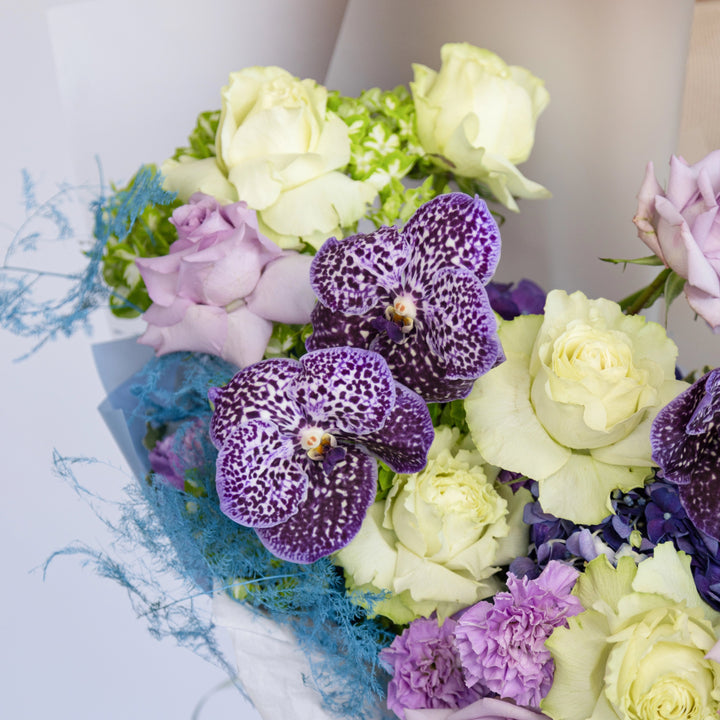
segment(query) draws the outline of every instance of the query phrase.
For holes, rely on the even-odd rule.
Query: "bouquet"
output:
[[[94,201],[95,239],[84,275],[62,301],[35,298],[32,283],[6,283],[1,301],[4,325],[44,339],[74,329],[105,297],[118,318],[141,317],[147,327],[138,341],[156,354],[109,394],[104,413],[124,418],[119,430],[139,479],[127,503],[126,537],[185,582],[189,599],[196,592],[214,595],[217,623],[229,627],[237,647],[238,678],[265,718],[279,717],[292,705],[294,717],[507,718],[711,717],[720,704],[717,424],[720,376],[710,367],[685,375],[676,368],[677,348],[661,325],[637,314],[663,297],[668,305],[681,293],[713,330],[720,327],[718,270],[713,248],[720,165],[715,153],[693,167],[675,157],[666,191],[648,167],[634,221],[652,257],[613,261],[663,266],[656,280],[620,302],[557,290],[546,293],[528,278],[509,285],[492,282],[500,257],[503,213],[519,210],[518,199],[547,198],[547,190],[518,171],[532,149],[536,121],[549,100],[542,82],[528,71],[468,44],[449,44],[437,71],[417,64],[411,86],[346,97],[275,67],[252,67],[233,74],[220,94],[220,107],[200,115],[187,143],[160,167],[143,166],[131,181]],[[185,640],[224,663],[190,603],[181,608],[158,600],[150,607],[153,630]],[[141,597],[136,580],[122,580]]]

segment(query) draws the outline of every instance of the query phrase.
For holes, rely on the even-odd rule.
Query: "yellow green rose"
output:
[[[475,449],[458,446],[459,430],[442,427],[437,429],[426,467],[421,473],[397,476],[389,497],[372,505],[358,535],[334,557],[334,562],[344,568],[348,588],[357,593],[386,591],[389,595],[374,606],[374,612],[385,615],[399,623],[406,623],[419,616],[428,616],[435,611],[442,618],[495,593],[501,587],[494,576],[499,568],[527,550],[527,528],[522,521],[523,507],[532,499],[529,492],[521,490],[516,493],[494,481],[497,471],[485,465]]]
[[[465,402],[470,432],[479,451],[488,462],[539,481],[539,500],[544,511],[583,524],[597,524],[612,511],[609,495],[616,488],[626,490],[643,485],[653,466],[649,436],[651,423],[658,411],[688,385],[674,379],[677,348],[659,324],[647,321],[643,316],[625,316],[617,304],[605,299],[590,300],[583,294],[554,290],[547,297],[544,315],[521,316],[500,324],[498,332],[507,360],[479,379]]]
[[[195,192],[201,191],[223,202],[245,201],[250,208],[257,211],[260,230],[284,249],[299,248],[301,239],[317,248],[330,236],[341,236],[342,228],[351,226],[364,215],[368,204],[374,200],[377,191],[368,183],[353,180],[342,172],[350,157],[350,142],[347,125],[334,113],[327,111],[327,89],[311,80],[299,80],[283,69],[273,66],[248,68],[230,75],[229,84],[222,89],[222,108],[216,139],[216,156],[199,160],[185,156],[178,161],[168,160],[162,166],[166,188],[175,191],[184,202]]]
[[[548,191],[540,185],[525,178],[515,166],[528,158],[534,143],[536,120],[549,102],[549,95],[542,81],[522,67],[508,65],[493,52],[464,43],[449,43],[441,48],[441,70],[437,72],[423,65],[413,64],[414,81],[410,83],[416,111],[418,137],[424,149],[441,166],[460,176],[475,178],[487,185],[496,198],[511,210],[518,210],[514,197],[534,198],[549,197]]]
[[[553,687],[541,704],[541,710],[556,720],[717,720],[720,703],[720,664],[708,656],[718,639],[720,615],[701,600],[695,587],[690,568],[690,557],[675,550],[670,542],[658,546],[653,557],[636,565],[630,557],[622,558],[615,569],[603,555],[589,563],[573,591],[587,611],[568,619],[568,628],[557,628],[546,642],[556,664]]]

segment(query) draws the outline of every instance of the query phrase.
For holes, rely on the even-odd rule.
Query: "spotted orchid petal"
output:
[[[425,317],[429,331],[427,335],[429,347],[443,361],[446,377],[450,379],[474,379],[492,369],[501,349],[497,333],[497,322],[486,291],[481,282],[470,271],[453,271],[447,268],[436,274],[427,297]]]
[[[222,512],[239,524],[255,527],[269,527],[285,521],[296,512],[307,496],[308,476],[308,462],[296,456],[294,445],[291,439],[283,435],[273,423],[261,420],[253,420],[237,427],[230,433],[218,455],[217,464],[216,483]]]
[[[378,335],[371,344],[371,349],[384,357],[396,378],[405,378],[405,384],[427,402],[434,403],[450,402],[457,399],[466,397],[472,389],[475,379],[447,379],[445,364],[430,348],[426,337],[419,333],[412,336],[401,346],[386,335]]]
[[[305,355],[299,360],[303,370],[288,387],[289,394],[313,421],[329,431],[360,436],[385,425],[396,402],[395,382],[385,360],[379,354],[356,348],[339,347]]]
[[[253,419],[268,419],[282,429],[291,432],[298,428],[300,412],[294,400],[286,394],[287,385],[302,371],[297,361],[283,358],[274,358],[253,365],[236,374],[227,385],[221,388],[210,388],[209,397],[214,406],[214,412],[210,425],[210,438],[216,448],[221,449],[228,437],[235,427]]]
[[[362,315],[376,307],[380,302],[384,306],[391,291],[399,286],[401,272],[409,257],[410,248],[406,240],[395,227],[384,227],[369,235],[355,235],[340,241],[332,238],[325,242],[316,255],[311,268],[311,286],[321,303],[331,310]]]
[[[358,530],[367,509],[374,497],[377,471],[373,454],[399,471],[416,471],[423,467],[434,436],[429,413],[422,399],[395,381],[383,357],[366,349],[340,347],[309,352],[299,360],[285,359],[266,360],[239,372],[225,388],[213,388],[209,395],[215,407],[210,427],[211,437],[218,450],[217,485],[222,510],[236,522],[255,528],[264,544],[281,557],[307,563],[344,546]]]
[[[665,479],[679,486],[679,493],[682,504],[689,518],[698,529],[716,539],[720,539],[720,368],[708,373],[679,395],[660,411],[653,422],[650,435],[653,459],[659,466]]]
[[[312,316],[313,332],[306,341],[306,350],[311,351],[324,348],[343,346],[360,347],[368,347],[372,339],[376,336],[377,332],[373,324],[375,318],[371,315],[362,316],[356,315],[348,315],[333,311],[318,302],[313,311]]]
[[[374,500],[377,480],[377,464],[371,457],[357,449],[351,449],[329,474],[325,472],[318,466],[311,466],[309,470],[310,479],[307,500],[299,511],[285,522],[273,527],[257,529],[257,534],[262,543],[274,554],[283,559],[299,563],[311,563],[344,547],[358,532],[368,509]]]
[[[451,193],[438,197],[422,206],[405,225],[403,233],[413,249],[410,262],[412,282],[424,286],[431,282],[438,267],[452,267],[469,269],[484,285],[491,279],[499,262],[501,242],[497,224],[484,201],[461,193]]]
[[[380,430],[367,434],[362,438],[364,446],[373,454],[377,456],[396,473],[417,473],[425,467],[427,460],[427,451],[435,437],[434,428],[425,403],[419,395],[405,387],[397,384],[397,402],[387,422]]]
[[[306,344],[310,350],[344,345],[370,349],[384,355],[397,381],[422,395],[427,402],[444,402],[467,396],[474,380],[503,359],[495,319],[484,288],[499,260],[500,238],[496,223],[482,200],[458,193],[438,197],[419,208],[402,231],[385,227],[369,235],[329,241],[316,256],[311,267],[311,282],[319,301],[312,314],[313,332]]]

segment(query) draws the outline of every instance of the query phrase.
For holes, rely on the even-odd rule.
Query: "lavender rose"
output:
[[[497,698],[485,697],[459,710],[448,709],[424,710],[418,710],[406,709],[405,714],[405,720],[549,720],[547,715]]]
[[[187,204],[175,210],[171,221],[178,229],[178,240],[172,244],[168,255],[151,258],[138,258],[136,262],[153,303],[143,317],[149,327],[138,342],[154,347],[158,355],[176,351],[198,351],[214,354],[243,368],[262,359],[272,328],[272,321],[303,324],[309,321],[314,299],[309,283],[310,257],[281,250],[259,232],[255,213],[241,202],[222,206],[209,196],[196,192]]]
[[[718,211],[718,199],[720,195],[720,150],[711,153],[698,163],[690,165],[680,157],[672,156],[667,190],[663,190],[655,178],[653,164],[648,164],[645,178],[638,195],[638,208],[634,220],[639,236],[664,263],[687,281],[684,290],[688,303],[712,328],[715,333],[720,332],[720,227]]]

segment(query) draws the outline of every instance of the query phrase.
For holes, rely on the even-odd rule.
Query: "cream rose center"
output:
[[[637,717],[641,720],[700,720],[706,716],[704,705],[695,688],[684,678],[675,675],[665,676],[658,680],[642,698],[637,707]]]

